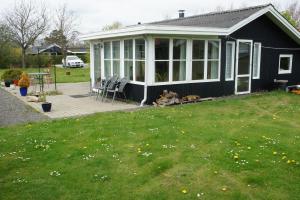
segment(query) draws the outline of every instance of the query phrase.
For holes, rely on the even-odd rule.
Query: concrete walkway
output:
[[[58,91],[62,92],[62,95],[51,96],[47,96],[47,101],[52,103],[52,108],[51,112],[47,113],[42,112],[41,103],[28,102],[26,97],[21,97],[19,93],[18,88],[14,89],[5,89],[24,102],[32,107],[36,110],[40,112],[53,119],[57,118],[61,118],[78,116],[91,114],[100,112],[117,111],[136,109],[139,107],[137,104],[130,104],[116,101],[113,105],[110,99],[106,102],[96,101],[95,97],[91,97],[88,95],[89,91],[89,83],[67,83],[63,84],[57,84]],[[54,89],[54,85],[46,86],[45,87],[45,91]],[[31,88],[28,89],[31,91]]]

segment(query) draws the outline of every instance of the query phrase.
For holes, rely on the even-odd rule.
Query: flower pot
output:
[[[26,96],[27,94],[27,88],[26,87],[22,87],[21,86],[20,91],[21,96]]]
[[[10,87],[11,81],[7,80],[5,82],[5,87]]]
[[[18,84],[19,80],[13,80],[13,84],[16,86],[18,86]]]
[[[51,111],[52,103],[46,102],[44,103],[42,103],[42,108],[44,112],[50,112]]]

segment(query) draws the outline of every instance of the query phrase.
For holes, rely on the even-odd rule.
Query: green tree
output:
[[[10,31],[8,27],[4,24],[0,24],[0,68],[7,68],[11,63],[12,59],[12,55],[11,53],[13,49],[12,50],[12,45],[11,38],[12,36]]]
[[[115,21],[117,22],[113,22],[113,23],[109,25],[105,25],[102,29],[104,31],[114,30],[122,28],[123,26],[121,22]]]
[[[294,27],[298,29],[299,25],[297,21],[294,19],[289,11],[284,11],[283,13],[282,11],[282,16],[283,14],[284,18],[288,20],[290,24],[294,26]]]

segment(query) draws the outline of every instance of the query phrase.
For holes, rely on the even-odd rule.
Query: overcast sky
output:
[[[104,25],[109,24],[115,21],[119,21],[125,25],[131,25],[140,22],[144,23],[159,20],[166,19],[166,17],[173,18],[178,16],[178,10],[182,9],[186,10],[186,16],[198,14],[213,11],[219,6],[228,9],[232,7],[237,8],[247,6],[252,6],[264,4],[271,2],[282,8],[286,7],[292,0],[47,0],[45,2],[49,8],[53,11],[60,5],[66,3],[70,9],[74,11],[78,17],[78,28],[81,33],[93,32],[100,30]],[[16,1],[12,0],[0,0],[0,7],[2,12],[12,7]]]

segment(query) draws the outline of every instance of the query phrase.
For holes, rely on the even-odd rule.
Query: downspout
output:
[[[141,107],[143,107],[147,100],[147,92],[148,84],[147,86],[148,80],[148,65],[149,61],[148,63],[149,58],[148,51],[149,53],[149,43],[147,38],[145,34],[143,37],[145,41],[146,45],[145,46],[146,56],[145,54],[146,58],[146,61],[147,63],[145,63],[145,77],[144,92],[144,99],[141,101],[140,106]]]

